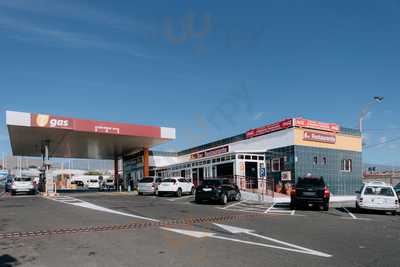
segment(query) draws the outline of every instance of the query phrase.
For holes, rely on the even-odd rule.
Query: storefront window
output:
[[[343,161],[342,159],[341,166],[341,171],[347,172],[351,172],[352,170],[352,160],[350,159],[344,159]]]
[[[281,169],[280,163],[280,159],[273,159],[272,162],[272,172],[279,172]]]
[[[318,164],[318,158],[316,155],[313,159],[313,164],[316,165]]]

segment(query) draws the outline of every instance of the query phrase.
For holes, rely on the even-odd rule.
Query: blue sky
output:
[[[180,1],[110,1],[0,0],[0,73],[1,111],[12,110],[48,113],[85,118],[177,127],[177,140],[160,148],[168,150],[176,150],[239,133],[251,128],[292,116],[301,116],[322,121],[335,122],[347,127],[355,127],[361,110],[375,94],[385,96],[384,102],[373,107],[365,122],[366,143],[370,145],[384,143],[365,150],[364,161],[400,165],[400,142],[384,142],[400,136],[400,111],[398,107],[400,74],[400,1]],[[9,153],[10,149],[3,115],[0,120],[0,150]]]

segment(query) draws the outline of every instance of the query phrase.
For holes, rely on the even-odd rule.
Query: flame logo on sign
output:
[[[36,117],[36,122],[37,126],[41,127],[45,127],[48,123],[49,121],[49,117],[50,119],[49,115],[39,114]]]

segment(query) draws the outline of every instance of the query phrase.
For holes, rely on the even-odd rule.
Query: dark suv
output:
[[[217,178],[213,179],[208,179],[204,180],[202,184],[196,188],[195,199],[196,203],[200,203],[204,201],[216,201],[222,204],[227,204],[227,202],[232,200],[239,201],[241,200],[241,196],[239,188],[228,179],[220,179]]]
[[[322,206],[325,211],[329,211],[329,206],[330,192],[324,181],[323,177],[300,177],[297,182],[291,193],[291,197],[290,208],[295,209],[301,206],[307,206],[311,204],[314,205]]]
[[[400,183],[398,183],[395,187],[394,185],[394,189],[399,198],[400,198]]]

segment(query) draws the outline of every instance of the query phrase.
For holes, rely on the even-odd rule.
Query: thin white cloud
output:
[[[147,22],[129,16],[129,18],[113,14],[108,10],[102,10],[97,6],[90,6],[81,1],[65,1],[43,0],[0,0],[0,10],[10,10],[40,15],[59,19],[70,20],[77,20],[91,23],[102,24],[103,26],[132,31],[141,31],[145,30],[148,31],[152,29],[152,26]]]
[[[257,120],[261,119],[264,115],[264,112],[259,112],[254,115],[253,120]]]
[[[384,147],[386,142],[387,142],[388,138],[385,136],[383,136],[379,138],[379,147],[382,148]]]
[[[117,43],[103,40],[91,35],[72,32],[35,25],[29,22],[2,16],[4,17],[0,17],[0,29],[2,29],[11,32],[11,38],[21,41],[30,42],[45,42],[47,45],[49,41],[60,43],[64,45],[76,47],[95,48],[110,51],[126,53],[132,56],[149,58],[151,57],[139,52],[131,47]]]
[[[394,149],[393,150],[398,148],[398,145],[396,144],[390,144],[389,147],[390,149]]]

